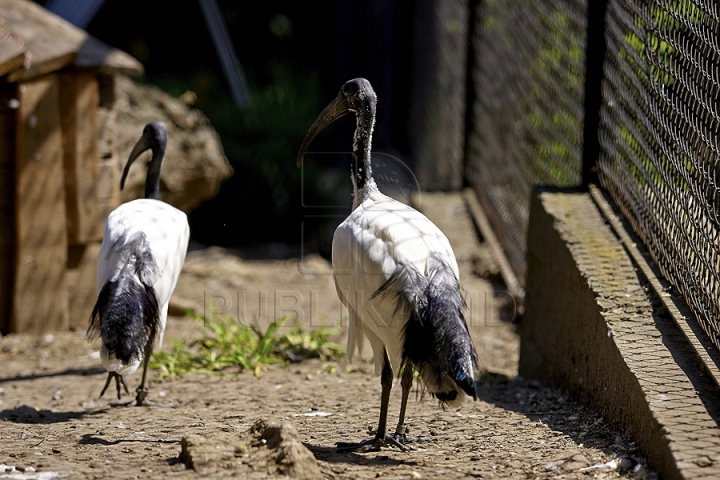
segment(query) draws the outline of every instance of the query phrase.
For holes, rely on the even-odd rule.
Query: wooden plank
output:
[[[14,165],[8,164],[0,163],[0,208],[14,208],[15,174]],[[13,146],[14,142],[10,143],[5,141],[5,138],[0,139],[0,155],[4,155],[9,151],[13,155],[15,150],[7,150]],[[3,134],[2,137],[6,137],[7,130],[2,130]],[[14,134],[14,128],[11,132]]]
[[[22,39],[28,54],[28,60],[23,67],[10,72],[8,79],[12,82],[28,79],[58,70],[72,63],[76,59],[78,50],[83,41],[86,34],[59,17],[50,13],[37,4],[27,0],[0,0],[0,16],[9,30]]]
[[[27,55],[24,43],[20,37],[8,29],[4,22],[0,22],[0,77],[15,69],[22,67],[27,59]]]
[[[510,295],[515,299],[518,310],[521,314],[524,307],[524,300],[525,294],[524,289],[520,283],[505,254],[501,243],[496,236],[494,231],[488,219],[475,194],[474,190],[470,188],[466,188],[463,192],[463,196],[467,205],[474,222],[484,239],[489,245],[495,259],[498,263],[501,275]]]
[[[15,118],[15,111],[7,107],[9,100],[15,96],[15,90],[14,85],[9,85],[4,82],[0,82],[0,240],[0,333],[5,334],[9,332],[12,313],[14,276],[15,268]]]
[[[106,75],[102,74],[98,75],[99,101],[99,106],[108,109],[112,109],[116,100],[116,82],[115,75]],[[100,124],[100,119],[105,117],[101,117],[99,113],[98,124]]]
[[[132,76],[142,75],[144,71],[143,65],[133,57],[122,51],[111,47],[91,36],[88,36],[81,46],[74,64],[77,68],[90,70],[97,73],[108,74],[120,73]]]
[[[67,235],[63,170],[62,138],[59,109],[59,83],[57,75],[51,75],[18,85],[19,106],[17,113],[16,152],[16,265],[13,313],[10,331],[34,333],[56,330],[66,330],[68,325],[68,306],[65,274],[67,259]]]
[[[15,264],[14,212],[12,208],[4,207],[0,207],[0,334],[5,334],[9,333],[11,326]]]
[[[0,15],[8,29],[23,40],[29,56],[24,66],[9,73],[8,79],[12,82],[31,79],[60,69],[77,61],[80,68],[94,68],[109,72],[122,72],[132,74],[142,74],[142,67],[134,58],[91,37],[85,32],[35,3],[28,0],[0,0]]]
[[[62,128],[68,239],[69,245],[82,245],[96,236],[98,218],[97,191],[98,169],[98,141],[97,129],[98,83],[95,75],[72,73],[60,73],[60,107]]]
[[[69,329],[74,330],[86,330],[89,324],[89,320],[92,310],[97,299],[96,292],[97,260],[101,244],[100,242],[94,242],[86,245],[69,247],[68,256],[68,262],[66,274],[69,308]]]
[[[98,210],[98,229],[96,233],[98,239],[101,239],[104,232],[104,225],[108,215],[120,205],[120,190],[119,185],[121,172],[118,165],[115,142],[115,123],[116,111],[105,107],[100,107],[98,111],[99,143],[99,158],[97,192]]]
[[[11,165],[14,169],[15,159],[13,155],[6,155],[14,151],[15,137],[15,117],[16,113],[13,107],[15,105],[14,98],[16,101],[16,86],[0,80],[0,131],[3,135],[0,139],[0,144],[3,148],[0,158],[0,166],[5,165]],[[5,148],[11,148],[7,151]]]

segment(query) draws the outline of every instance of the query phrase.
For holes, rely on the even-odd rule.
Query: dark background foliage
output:
[[[290,254],[304,242],[304,248],[328,254],[330,238],[327,231],[337,224],[336,216],[347,213],[351,188],[346,155],[310,155],[302,171],[295,166],[297,152],[303,137],[316,115],[335,95],[346,80],[360,76],[369,78],[379,95],[379,115],[374,142],[375,151],[391,152],[402,159],[407,152],[407,119],[412,38],[411,4],[409,0],[356,2],[288,1],[249,2],[219,1],[220,10],[246,77],[252,102],[242,110],[235,105],[198,2],[166,0],[107,0],[87,27],[88,33],[135,56],[146,67],[143,82],[152,83],[175,96],[191,90],[197,95],[195,106],[205,112],[221,137],[224,149],[235,171],[234,177],[224,184],[217,198],[191,212],[192,238],[202,243],[236,247],[266,244],[282,244],[276,255]],[[313,144],[312,151],[348,152],[355,122],[349,117],[328,128]],[[310,221],[314,233],[301,234],[301,224]],[[309,208],[302,205],[319,205],[327,208]]]

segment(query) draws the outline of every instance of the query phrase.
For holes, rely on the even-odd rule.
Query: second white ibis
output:
[[[413,368],[417,369],[427,390],[444,405],[458,406],[468,396],[477,398],[475,376],[477,358],[463,313],[464,301],[460,287],[458,265],[449,241],[440,229],[420,212],[381,193],[373,179],[371,165],[371,139],[375,121],[377,98],[367,79],[357,78],[344,84],[336,99],[322,111],[305,136],[298,157],[299,166],[313,138],[328,124],[347,113],[354,113],[356,121],[352,154],[352,180],[354,188],[353,212],[336,229],[332,245],[332,260],[337,293],[349,312],[348,356],[351,360],[355,349],[361,347],[364,334],[372,346],[376,373],[381,375],[382,390],[379,422],[375,437],[359,443],[338,443],[339,451],[351,451],[390,445],[405,449],[403,444],[416,439],[406,434],[405,418],[408,396],[413,382]],[[398,425],[394,435],[387,434],[387,415],[394,373],[402,372],[402,399]]]
[[[141,383],[136,392],[136,399],[126,405],[159,405],[147,400],[147,369],[155,344],[161,344],[166,324],[169,301],[174,290],[186,256],[189,238],[189,226],[185,213],[166,203],[159,200],[160,175],[167,142],[167,128],[163,122],[150,122],[145,126],[142,136],[133,149],[123,172],[121,183],[122,190],[131,165],[148,148],[152,153],[145,184],[145,198],[125,203],[109,214],[98,260],[97,285],[98,299],[92,313],[88,338],[100,337],[102,341],[100,351],[102,364],[108,370],[108,377],[100,396],[104,394],[113,378],[115,379],[118,399],[121,399],[121,384],[128,393],[125,377],[135,372],[142,362],[143,370]]]

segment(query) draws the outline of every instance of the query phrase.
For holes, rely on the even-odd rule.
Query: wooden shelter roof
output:
[[[25,80],[49,73],[70,66],[80,69],[96,70],[105,73],[121,72],[130,75],[138,75],[143,73],[142,64],[128,54],[109,46],[35,3],[28,0],[0,0],[0,76],[8,75],[7,80],[11,82]]]

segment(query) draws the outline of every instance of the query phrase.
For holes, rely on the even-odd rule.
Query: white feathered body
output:
[[[154,289],[159,309],[159,320],[158,331],[155,338],[157,345],[161,344],[166,324],[169,301],[174,290],[186,256],[189,238],[189,227],[186,214],[172,206],[159,200],[151,199],[139,199],[122,204],[108,216],[98,261],[97,284],[98,296],[107,282],[116,282],[126,272],[133,268],[133,262],[137,261],[132,253],[131,244],[143,236],[154,263],[154,268],[147,269],[140,275],[131,273],[127,281],[145,284]],[[143,361],[142,353],[127,365],[109,353],[103,344],[101,351],[102,364],[107,370],[125,376],[133,373]]]
[[[397,302],[393,294],[373,296],[397,269],[399,265],[411,265],[421,274],[427,276],[429,260],[433,254],[445,261],[459,280],[459,269],[449,241],[439,228],[420,212],[381,193],[375,187],[370,187],[363,200],[336,229],[332,247],[332,259],[338,296],[349,311],[348,356],[351,360],[355,350],[362,348],[363,334],[368,337],[373,350],[376,373],[380,374],[383,363],[383,348],[386,349],[393,371],[398,372],[403,360],[404,327],[408,319],[406,312],[397,310]]]

